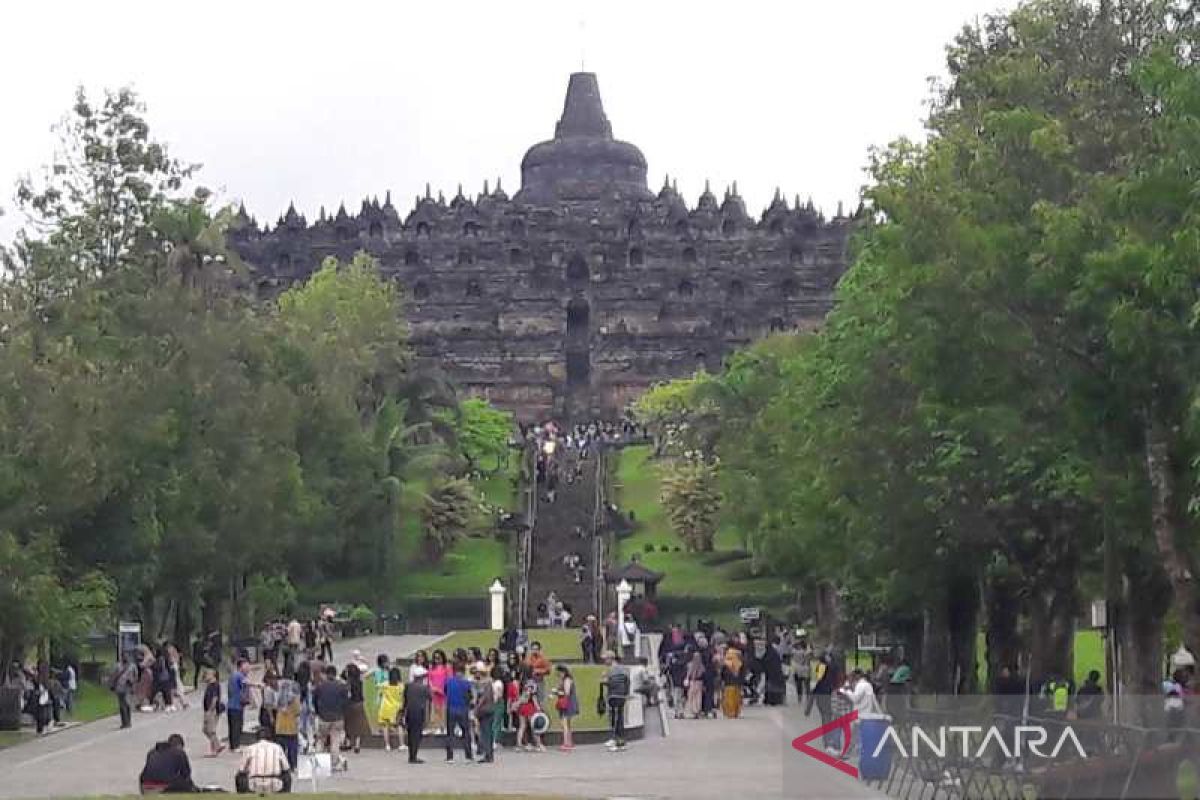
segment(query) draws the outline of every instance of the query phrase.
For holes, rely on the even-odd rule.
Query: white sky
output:
[[[74,87],[134,86],[147,104],[153,132],[181,159],[204,164],[200,180],[231,200],[244,199],[251,213],[273,222],[291,200],[312,220],[322,203],[332,213],[342,199],[355,212],[364,195],[391,191],[402,216],[427,181],[451,197],[460,181],[472,196],[499,175],[511,195],[519,186],[519,161],[529,145],[552,136],[569,74],[581,65],[596,73],[615,136],[638,145],[648,158],[652,190],[670,173],[691,204],[709,177],[718,196],[733,179],[757,216],[778,186],[832,211],[839,200],[856,203],[869,150],[902,135],[919,136],[930,76],[944,73],[944,47],[965,23],[1014,0],[812,0],[681,2],[609,0],[402,2],[215,0],[200,2],[38,2],[0,4],[0,85],[8,112],[0,128],[0,237],[8,241],[20,221],[10,200],[15,179],[49,161],[55,142],[48,128],[69,110]]]

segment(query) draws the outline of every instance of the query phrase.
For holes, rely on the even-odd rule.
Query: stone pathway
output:
[[[351,757],[351,770],[320,782],[319,791],[387,793],[424,792],[469,792],[554,794],[592,798],[687,798],[691,800],[755,800],[759,798],[864,798],[881,796],[852,779],[789,748],[791,739],[813,726],[794,703],[781,709],[749,707],[741,720],[671,720],[671,737],[661,738],[654,724],[645,739],[632,742],[624,753],[610,753],[600,745],[582,746],[570,754],[556,751],[540,754],[502,751],[494,765],[444,764],[444,750],[422,750],[427,764],[408,765],[403,755],[374,750]],[[227,754],[217,759],[204,759],[199,712],[194,702],[191,709],[173,714],[136,714],[132,731],[118,731],[115,718],[82,725],[62,733],[0,751],[0,798],[137,794],[136,777],[152,744],[177,731],[188,741],[196,783],[231,787],[236,758]],[[337,649],[339,663],[357,648],[370,663],[379,652],[401,657],[428,645],[438,637],[398,636],[355,639]],[[299,792],[311,791],[310,783],[297,786]]]

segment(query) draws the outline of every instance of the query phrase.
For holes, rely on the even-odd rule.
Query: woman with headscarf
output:
[[[742,705],[743,661],[741,652],[738,647],[731,645],[726,648],[723,661],[722,672],[723,689],[721,706],[722,712],[726,718],[736,718],[740,716]]]
[[[292,679],[280,679],[277,683],[275,696],[274,739],[284,750],[292,771],[296,770],[298,761],[301,706],[301,693],[299,685]]]
[[[764,687],[764,704],[770,706],[782,705],[785,701],[786,689],[786,680],[783,670],[782,658],[779,647],[779,637],[774,637],[767,645],[761,659],[762,670],[765,676]]]

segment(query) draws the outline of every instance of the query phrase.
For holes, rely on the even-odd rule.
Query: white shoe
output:
[[[403,752],[408,750],[408,749],[407,745],[403,744],[401,744],[396,747],[397,751]]]
[[[605,742],[605,746],[610,748],[615,747],[616,743],[616,739],[610,739]]]
[[[393,747],[389,744],[385,744],[385,752],[391,752]]]

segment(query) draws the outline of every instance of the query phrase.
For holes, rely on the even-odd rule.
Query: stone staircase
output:
[[[545,487],[539,487],[535,524],[532,535],[532,548],[526,616],[527,623],[533,625],[538,617],[537,606],[545,601],[551,590],[572,611],[571,626],[576,626],[588,613],[595,613],[596,583],[594,529],[596,518],[598,460],[601,456],[594,448],[588,458],[580,460],[575,452],[565,454],[555,502],[546,502]],[[584,569],[581,583],[575,583],[572,573],[563,563],[564,557],[572,553],[582,555]],[[565,477],[574,471],[577,464],[582,467],[581,475],[569,483]]]

